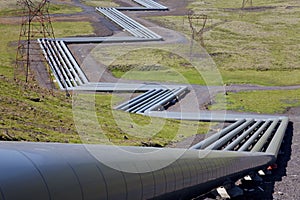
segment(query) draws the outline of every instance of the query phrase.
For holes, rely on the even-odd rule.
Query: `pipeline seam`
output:
[[[107,200],[109,196],[108,193],[108,188],[106,180],[103,173],[98,165],[96,163],[96,167],[101,175],[103,179],[105,187],[106,194],[106,198]]]
[[[41,177],[43,182],[44,182],[45,185],[48,193],[49,200],[50,200],[52,199],[49,187],[44,176],[43,175],[43,174],[39,169],[38,167],[31,158],[27,156],[24,152],[20,151],[17,150],[17,151],[30,161],[36,170],[37,170]]]

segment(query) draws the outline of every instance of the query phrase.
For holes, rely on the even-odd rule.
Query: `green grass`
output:
[[[224,98],[223,94],[219,94],[216,98],[216,103],[211,106],[211,109],[216,110],[220,109],[227,108],[227,110],[232,110],[240,112],[247,112],[262,113],[275,114],[273,113],[281,114],[287,111],[288,108],[300,106],[300,89],[296,90],[285,90],[263,91],[252,91],[246,92],[230,93]]]
[[[15,64],[16,55],[20,29],[20,25],[0,24],[0,51],[1,55],[0,60],[0,74],[4,75],[7,77],[13,77],[13,71]],[[93,29],[90,23],[86,22],[53,22],[53,29],[54,27],[56,37],[61,37],[81,35],[89,35],[93,33]],[[84,28],[81,29],[76,29],[72,28],[76,25]]]
[[[117,58],[114,62],[110,64],[108,68],[112,73],[115,77],[136,80],[165,82],[176,83],[204,84],[206,83],[198,71],[188,61],[183,58],[179,56],[163,50],[148,48],[150,49],[135,50],[125,54]],[[99,53],[97,50],[94,54],[100,58],[97,59],[101,59],[103,57],[99,57]]]
[[[221,73],[223,78],[223,82],[226,84],[252,84],[270,86],[278,85],[280,86],[299,85],[300,83],[300,70],[293,70],[281,71],[273,70],[267,71],[245,70],[234,70],[230,71],[226,70],[221,70],[220,73]]]
[[[143,144],[159,146],[164,146],[173,142],[179,141],[189,136],[206,133],[209,129],[209,123],[203,123],[184,121],[156,118],[152,118],[136,114],[131,114],[121,111],[111,110],[112,104],[115,100],[115,96],[100,94],[96,95],[88,94],[79,94],[75,97],[74,112],[75,122],[77,122],[77,126],[79,130],[81,138],[87,143],[96,143],[122,145],[141,145]]]
[[[114,116],[111,109],[111,103],[112,95],[106,94],[96,95],[96,111],[91,114],[84,106],[82,114],[88,116],[82,120],[85,124],[84,131],[77,129],[73,114],[72,99],[66,98],[64,92],[56,91],[52,92],[43,88],[38,87],[35,82],[25,83],[20,81],[16,82],[13,79],[16,48],[20,27],[17,25],[0,24],[0,54],[1,52],[0,62],[0,140],[35,141],[47,142],[94,143],[125,145],[150,145],[163,146],[170,143],[181,140],[195,133],[207,133],[210,124],[206,123],[181,122],[174,120],[166,120],[161,129],[155,131],[156,123],[164,120],[154,118],[153,125],[148,125],[151,121],[149,117],[132,114],[129,121],[121,120],[121,124],[117,124],[115,120],[116,116],[122,117],[124,113],[116,110]],[[57,37],[61,37],[81,35],[88,35],[94,32],[89,22],[54,22],[53,26]],[[96,113],[97,119],[97,124],[101,129],[95,129],[89,125],[90,121],[89,114],[94,115]],[[74,29],[73,26],[80,26],[82,29]],[[120,126],[126,128],[120,129]],[[120,101],[123,99],[116,99]]]
[[[66,98],[64,92],[54,92],[54,95],[50,94],[53,92],[38,87],[34,82],[26,86],[23,82],[14,82],[13,77],[15,64],[16,50],[20,28],[19,25],[0,24],[0,51],[1,55],[0,60],[0,122],[0,139],[5,140],[16,140],[54,142],[82,142],[77,134],[72,116],[72,107],[71,100]],[[76,23],[86,28],[82,29],[72,29],[74,22],[54,22],[53,25],[58,37],[85,34],[90,34],[94,31],[88,22],[82,22]]]
[[[69,5],[65,4],[50,4],[49,11],[50,14],[72,14],[82,12],[82,9],[79,7]]]
[[[300,61],[299,57],[300,39],[300,19],[300,2],[295,0],[279,1],[280,0],[270,1],[265,1],[261,0],[253,1],[255,10],[240,10],[242,0],[236,0],[229,1],[225,0],[215,0],[211,1],[203,0],[199,0],[190,2],[189,7],[197,14],[207,14],[209,19],[207,22],[207,29],[203,36],[206,49],[213,59],[220,70],[225,83],[240,83],[242,82],[265,85],[289,85],[300,84]],[[189,24],[186,16],[152,16],[147,18],[168,28],[177,30],[187,35],[191,35]],[[199,29],[203,22],[199,20],[196,26]],[[271,81],[272,76],[280,74],[283,78],[274,77]],[[287,76],[289,80],[283,81]]]
[[[98,1],[100,0],[96,1],[98,0],[81,0],[81,2],[87,5],[95,7],[118,7],[118,4],[114,2],[111,0],[104,0]]]
[[[40,88],[36,85],[32,84],[23,85],[23,82],[17,82],[0,75],[0,140],[33,141],[48,142],[93,143],[123,145],[146,145],[164,146],[172,142],[176,142],[194,134],[199,134],[206,133],[209,129],[209,123],[201,123],[172,120],[166,120],[159,129],[154,129],[165,120],[159,119],[152,119],[140,115],[130,114],[129,117],[124,119],[128,113],[111,110],[112,95],[108,94],[96,94],[94,103],[96,110],[89,110],[87,107],[79,108],[80,114],[76,115],[78,112],[74,111],[71,98],[66,98],[64,93],[47,90]],[[96,128],[91,120],[93,115],[97,116]],[[89,99],[95,97],[92,95],[87,95]],[[79,117],[81,122],[75,120]]]
[[[71,14],[75,13],[82,12],[82,9],[79,7],[74,6],[66,4],[58,4],[50,3],[49,10],[49,14]],[[5,17],[18,15],[19,16],[23,15],[22,12],[23,12],[21,7],[17,5],[17,3],[13,1],[6,2],[8,3],[0,3],[0,5],[2,5],[0,9],[0,16]]]
[[[76,133],[76,131],[72,117],[72,108],[70,99],[66,99],[63,93],[55,92],[53,96],[50,91],[40,88],[33,84],[29,85],[25,88],[22,82],[16,82],[1,75],[0,82],[0,116],[1,120],[0,127],[0,139],[5,140],[39,141],[48,142],[71,142],[76,143],[80,142],[80,139]]]
[[[15,25],[8,25],[0,24],[0,36],[1,34],[0,41],[0,51],[1,55],[0,60],[0,74],[4,75],[8,77],[13,77],[13,70],[14,62],[16,58],[16,55],[19,31],[20,31],[20,27]]]
[[[55,33],[55,37],[57,38],[61,37],[80,36],[89,35],[93,34],[93,30],[94,30],[91,24],[92,23],[81,21],[83,22],[53,22],[52,25]],[[79,28],[73,28],[75,27],[81,27]]]

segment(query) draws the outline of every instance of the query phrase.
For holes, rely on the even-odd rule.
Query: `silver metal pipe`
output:
[[[277,118],[276,121],[275,119],[271,125],[270,125],[266,131],[259,139],[253,147],[252,146],[251,152],[257,152],[261,151],[261,150],[266,143],[269,137],[270,139],[271,135],[273,132],[275,128],[279,121]]]
[[[142,7],[118,7],[115,9],[122,11],[165,11],[170,10],[167,7],[163,8],[154,7],[150,8]]]
[[[246,122],[234,129],[228,133],[218,140],[213,143],[204,149],[209,150],[216,150],[218,149],[226,143],[231,139],[242,131],[246,128],[252,123],[254,122],[254,119],[248,119],[250,120],[246,120]]]
[[[84,145],[44,143],[0,142],[1,171],[0,182],[0,200],[63,200],[120,199],[150,199],[154,198],[169,199],[187,198],[189,194],[201,194],[221,185],[230,178],[235,179],[243,177],[252,171],[260,169],[274,162],[274,155],[263,153],[235,152],[206,151],[200,150],[146,148],[140,147],[122,147],[98,145]],[[134,155],[130,159],[119,151],[130,152]],[[109,164],[100,160],[109,158]],[[127,167],[136,171],[126,172]],[[87,149],[93,151],[92,155]]]
[[[238,150],[239,151],[244,151],[248,149],[249,147],[260,134],[262,134],[262,132],[266,129],[269,124],[270,124],[271,120],[267,120],[252,136],[248,139],[247,140]]]
[[[60,89],[64,89],[64,87],[61,82],[60,79],[60,77],[58,73],[55,69],[53,65],[52,61],[49,57],[47,52],[48,50],[46,48],[44,43],[44,39],[38,39],[38,41],[42,50],[43,53],[46,59],[47,60],[52,72],[54,76],[57,81],[58,86],[59,84]]]
[[[143,38],[130,36],[126,36],[118,37],[111,36],[107,37],[77,37],[71,38],[73,37],[67,38],[61,38],[57,40],[62,41],[63,41],[66,43],[73,43],[71,44],[80,43],[118,43],[131,42],[129,43],[136,42],[147,42],[156,41],[160,41],[163,39],[161,38]]]
[[[73,87],[73,85],[70,79],[72,79],[72,77],[69,77],[68,74],[67,69],[66,69],[62,66],[58,56],[58,52],[57,51],[54,47],[51,41],[47,40],[46,41],[46,42],[51,53],[52,53],[52,57],[54,60],[56,64],[57,65],[55,65],[57,69],[59,69],[62,74],[64,78],[63,80],[66,81],[67,85],[67,87]]]
[[[275,155],[275,157],[277,157],[282,141],[284,137],[287,126],[288,126],[289,121],[290,120],[286,117],[282,119],[280,124],[277,130],[268,147],[266,150],[266,153],[269,153]]]
[[[167,90],[162,90],[158,92],[147,99],[147,102],[141,102],[130,108],[125,111],[134,113],[137,112],[141,109],[152,103],[152,102],[156,100],[156,98],[161,97],[159,96],[167,94],[171,91]]]
[[[121,12],[115,9],[112,9],[113,12],[116,13],[116,14],[124,19],[125,19],[129,22],[132,22],[130,23],[137,25],[135,26],[139,28],[138,29],[143,31],[146,34],[144,35],[148,35],[152,38],[160,38],[162,37],[157,34],[153,32],[144,26],[137,22],[131,18],[125,15]]]
[[[246,119],[241,119],[239,120],[227,127],[221,131],[212,135],[204,140],[196,144],[189,148],[190,149],[203,149],[205,148],[222,137],[230,131],[234,129],[243,123],[246,122]]]
[[[155,90],[150,90],[128,101],[123,103],[124,104],[121,104],[114,109],[116,109],[125,110],[134,105],[143,101],[147,99],[152,95],[158,91],[159,90],[153,89]]]
[[[163,8],[161,9],[165,8],[166,8],[166,7],[154,1],[150,0],[142,0],[146,2],[147,2],[147,3],[152,5],[152,7],[159,8]]]
[[[161,9],[165,9],[168,8],[156,2],[151,0],[146,0],[148,1],[144,0],[132,0],[135,2],[141,5],[146,7],[147,8],[152,8]],[[117,9],[119,9],[118,7]]]
[[[142,37],[149,38],[157,38],[161,36],[159,36],[153,32],[151,31],[147,28],[131,18],[126,15],[125,15],[121,12],[115,9],[113,9],[112,12],[113,12],[118,16],[125,21],[127,21],[129,23],[133,24],[134,28],[138,31],[142,33]]]
[[[153,6],[146,2],[147,1],[137,0],[132,0],[135,2],[147,8],[152,8]]]
[[[148,108],[146,112],[155,110],[167,103],[174,99],[175,98],[179,99],[179,96],[183,93],[189,89],[186,87],[181,87],[179,90],[175,91],[170,95],[162,100],[158,102],[154,105],[152,107]]]
[[[82,80],[80,78],[77,72],[69,60],[64,50],[61,46],[59,41],[54,41],[60,53],[62,58],[61,58],[63,62],[64,65],[70,69],[69,71],[73,74],[74,79],[76,83],[76,86],[84,84]]]
[[[117,14],[113,12],[112,11],[107,9],[99,8],[98,10],[107,17],[121,27],[125,30],[132,34],[133,36],[138,37],[144,38],[145,37],[143,33],[141,33],[139,29],[128,21],[127,21]]]
[[[175,89],[173,90],[166,90],[168,91],[164,94],[160,96],[159,96],[151,101],[146,103],[144,107],[143,105],[139,110],[135,111],[138,113],[142,113],[148,110],[154,105],[159,104],[159,102],[160,102],[172,95],[173,93],[179,90],[180,89]]]
[[[81,79],[83,83],[87,83],[89,82],[86,76],[82,70],[79,66],[77,62],[74,58],[72,54],[71,55],[70,51],[66,45],[63,41],[59,41],[60,45],[63,49],[69,60],[73,65],[74,69],[78,72],[77,73]]]
[[[77,84],[75,79],[76,79],[74,75],[70,70],[70,69],[65,62],[61,54],[61,51],[58,49],[56,44],[55,41],[49,41],[51,44],[51,49],[52,47],[55,53],[56,51],[56,58],[57,58],[59,63],[58,63],[60,67],[64,70],[70,81],[71,85],[71,87],[75,87],[79,85]]]
[[[71,87],[72,84],[70,82],[65,74],[64,70],[60,67],[58,62],[57,61],[56,56],[48,40],[44,40],[44,43],[48,51],[47,52],[52,61],[53,66],[56,71],[57,71],[61,79],[57,81],[61,81],[62,85],[64,86],[63,88],[65,89],[69,87]]]
[[[134,25],[127,21],[123,19],[117,14],[108,9],[105,9],[101,8],[100,11],[103,14],[118,25],[136,37],[144,37],[144,34],[142,33],[140,33],[139,29],[134,26]]]
[[[237,138],[231,143],[224,148],[224,150],[232,150],[240,143],[248,136],[262,123],[262,120],[258,120],[256,123],[251,126],[248,130],[244,132]]]

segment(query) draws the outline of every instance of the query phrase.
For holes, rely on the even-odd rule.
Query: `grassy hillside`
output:
[[[39,87],[37,83],[33,81],[26,83],[14,80],[14,71],[16,52],[16,45],[18,41],[20,26],[16,21],[9,18],[5,18],[0,16],[0,122],[0,140],[32,141],[55,142],[67,142],[78,143],[82,142],[91,143],[112,143],[120,145],[151,145],[162,146],[182,139],[196,133],[206,133],[209,128],[209,123],[199,123],[183,122],[172,120],[166,120],[165,124],[158,130],[155,131],[147,125],[151,122],[150,118],[137,115],[130,115],[131,121],[121,120],[125,128],[121,129],[117,123],[111,109],[112,95],[108,94],[87,94],[88,97],[95,98],[96,110],[92,115],[97,115],[97,122],[101,129],[96,129],[88,124],[84,124],[84,131],[76,128],[76,124],[73,116],[72,97],[66,97],[64,92],[56,90],[52,91]],[[57,38],[61,37],[83,35],[89,35],[93,33],[93,28],[89,22],[67,22],[53,22],[53,27]],[[8,4],[7,8],[3,7],[0,12],[9,12],[15,8],[12,4]],[[123,112],[115,111],[117,116],[122,118]],[[90,113],[87,109],[83,108],[82,113]],[[69,6],[58,5],[67,10]],[[74,29],[73,26],[79,26],[81,29]],[[154,119],[155,123],[163,120]],[[143,131],[139,128],[144,127]],[[88,117],[83,120],[89,120]]]
[[[120,111],[114,111],[116,116],[113,115],[111,108],[112,95],[108,94],[98,94],[94,97],[94,94],[85,94],[91,98],[95,98],[96,112],[92,112],[86,108],[82,108],[80,115],[84,115],[84,118],[80,118],[81,123],[74,122],[73,115],[77,113],[72,109],[72,98],[67,98],[63,92],[46,90],[32,83],[26,85],[22,82],[17,82],[2,75],[0,75],[0,140],[35,141],[52,142],[93,143],[127,145],[156,145],[163,146],[171,142],[175,142],[192,135],[196,133],[206,133],[209,129],[209,123],[182,122],[174,120],[166,120],[162,127],[155,131],[154,127],[161,124],[161,118],[153,121],[152,123],[150,118],[134,114],[130,115],[132,121],[127,119],[122,120],[124,114]],[[89,121],[95,113],[97,116],[99,129],[95,128]],[[122,123],[122,125],[117,124],[116,120]],[[75,128],[80,125],[84,124],[83,127]],[[150,122],[153,124],[148,126]]]
[[[81,142],[79,137],[76,133],[76,131],[72,117],[71,99],[66,98],[64,93],[56,91],[51,91],[44,88],[40,88],[34,81],[27,84],[21,81],[17,82],[13,80],[17,45],[19,37],[20,26],[17,22],[20,20],[11,20],[7,18],[6,14],[13,15],[17,9],[15,2],[11,1],[2,1],[0,13],[0,51],[1,55],[0,60],[0,120],[0,139],[5,140],[45,141],[62,142]],[[54,22],[53,25],[57,37],[83,34],[89,34],[93,32],[92,26],[87,22],[78,22],[75,24],[80,24],[84,29],[80,30],[76,29],[72,29],[74,22]],[[60,11],[65,13],[64,9],[72,11],[71,6],[59,5],[54,5],[50,8],[61,8]],[[5,13],[5,18],[1,15]]]
[[[5,1],[1,0],[3,1],[0,1],[0,16],[2,17],[15,16],[17,15],[18,16],[22,15],[22,6],[18,4],[17,5],[17,0],[13,0]],[[52,14],[70,14],[80,12],[82,11],[82,9],[78,7],[67,4],[71,2],[67,1],[64,1],[63,4],[52,3],[52,0],[49,9],[49,13]],[[34,3],[38,3],[42,1],[35,0],[31,1]]]
[[[64,92],[48,90],[40,87],[33,81],[27,84],[13,79],[16,49],[20,27],[14,18],[5,18],[1,13],[5,13],[9,15],[14,15],[13,1],[1,1],[0,18],[0,140],[13,140],[55,142],[64,142],[111,143],[125,145],[150,145],[163,146],[169,143],[175,142],[196,133],[206,133],[210,128],[210,124],[171,120],[151,119],[147,117],[115,111],[111,109],[114,100],[112,94],[83,94],[89,100],[94,99],[95,110],[90,110],[85,107],[80,108],[84,118],[81,118],[80,127],[78,127],[78,121],[74,121],[77,116],[72,105],[72,98],[67,98]],[[244,45],[247,39],[237,33],[233,34],[227,28],[234,29],[234,26],[227,26],[220,29],[212,29],[210,35],[205,36],[208,50],[216,60],[223,74],[225,82],[241,82],[271,85],[286,85],[299,83],[298,54],[294,51],[299,43],[299,36],[293,32],[298,30],[299,21],[297,21],[299,13],[296,8],[292,7],[290,15],[296,19],[294,30],[288,31],[285,24],[292,22],[291,18],[279,26],[287,37],[283,37],[278,44],[279,36],[269,38],[269,34],[261,36],[260,42],[265,42],[266,53],[274,50],[275,65],[268,65],[271,69],[258,69],[249,64],[257,57],[259,64],[265,55],[262,50],[262,55],[253,53],[251,43],[248,57],[247,51],[242,50],[239,42]],[[145,52],[150,60],[154,57],[160,59],[160,65],[154,65],[138,54],[142,52],[132,52],[131,58],[122,58],[114,63],[113,70],[116,76],[121,76],[129,70],[136,68],[131,78],[139,77],[143,79],[156,80],[160,81],[173,78],[173,82],[178,82],[178,74],[164,66],[171,66],[192,83],[204,83],[200,76],[195,76],[196,70],[191,69],[186,61],[168,54],[155,52],[150,56],[149,52]],[[229,94],[227,98],[230,104],[228,108],[241,111],[266,112],[268,113],[283,112],[286,107],[299,105],[299,90],[282,93],[288,97],[282,99],[277,91],[266,93],[261,92],[234,94]],[[89,35],[93,33],[93,28],[89,22],[54,22],[53,26],[57,37],[84,35]],[[230,21],[235,22],[236,12],[224,10],[225,1],[211,1],[211,5],[216,5],[217,13],[234,18]],[[161,23],[172,24],[177,17],[171,16],[162,18],[157,17],[153,18]],[[265,109],[266,102],[261,102],[266,95],[277,100],[272,103],[270,110]],[[60,12],[70,11],[69,6],[58,5]],[[244,68],[239,68],[237,63],[245,57],[246,62]],[[285,54],[282,58],[276,55],[276,48]],[[89,119],[96,116],[97,128],[91,126],[94,122]],[[243,100],[257,100],[261,106]],[[282,51],[282,44],[287,44],[286,51]],[[275,32],[271,26],[264,31]],[[226,51],[231,55],[239,56],[234,59],[230,56],[228,57]],[[249,24],[252,16],[247,16],[246,20]],[[191,4],[197,13],[198,6]],[[250,15],[257,12],[253,11],[242,15]],[[293,68],[289,65],[285,65],[286,62],[293,63]],[[77,8],[71,8],[72,12],[78,12]],[[222,18],[217,15],[211,15],[218,19]],[[176,24],[170,28],[180,28]],[[235,6],[232,4],[226,4],[226,7]],[[189,31],[186,26],[182,31]],[[74,26],[82,27],[74,30]],[[268,17],[274,14],[268,12]],[[229,67],[230,61],[234,67]],[[257,36],[253,33],[254,41]],[[285,67],[281,68],[280,61]],[[231,34],[238,38],[231,38]],[[143,58],[137,61],[136,57]],[[240,33],[242,29],[235,30]],[[241,102],[247,103],[241,106]],[[223,62],[225,66],[220,66]]]
[[[275,0],[253,0],[253,6],[247,5],[245,9],[241,9],[242,0],[199,0],[191,2],[188,6],[196,14],[206,14],[208,18],[207,24],[204,35],[204,44],[206,49],[216,63],[223,77],[224,83],[251,83],[265,85],[287,85],[300,84],[300,56],[299,52],[300,36],[300,1],[296,0],[289,0],[285,1]],[[152,16],[146,18],[152,20],[170,29],[175,29],[188,35],[191,35],[189,24],[186,16]],[[198,31],[202,24],[202,20],[194,23]]]

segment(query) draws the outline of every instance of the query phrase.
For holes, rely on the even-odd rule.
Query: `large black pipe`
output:
[[[0,200],[7,200],[70,200],[135,199],[170,198],[187,197],[193,192],[204,193],[218,186],[228,178],[238,178],[254,170],[259,169],[274,162],[275,157],[270,154],[262,153],[211,151],[198,150],[146,148],[140,147],[121,147],[97,145],[56,144],[52,143],[34,143],[0,142]],[[120,150],[135,155],[126,157],[120,154]],[[124,171],[117,170],[118,168]]]

